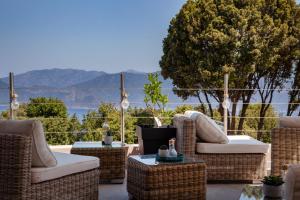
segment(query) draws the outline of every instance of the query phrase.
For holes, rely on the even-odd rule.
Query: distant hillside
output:
[[[19,96],[19,101],[26,102],[32,97],[37,97],[41,96],[50,97],[56,97],[62,99],[69,107],[97,107],[100,102],[109,102],[117,104],[120,102],[120,73],[110,74],[103,72],[66,69],[48,69],[44,70],[36,70],[27,72],[23,74],[15,75],[15,85],[16,91]],[[143,88],[144,84],[148,82],[147,77],[147,73],[130,70],[125,73],[125,87],[128,94],[132,106],[145,106],[145,103],[143,102],[144,96]],[[173,94],[171,88],[173,87],[170,80],[164,80],[161,76],[160,79],[163,83],[163,87],[168,89],[163,92],[169,96],[170,102],[182,102],[182,100]],[[0,92],[1,95],[0,100],[6,102],[8,98],[8,90]],[[4,78],[5,81],[8,82],[8,78]]]
[[[0,80],[0,105],[6,104],[8,101],[8,92],[9,92],[8,88],[8,84],[6,84],[1,78]]]
[[[30,71],[23,74],[16,75],[15,78],[16,91],[19,96],[19,102],[27,102],[29,98],[42,96],[49,97],[56,97],[63,100],[69,107],[97,107],[102,102],[109,102],[119,104],[120,100],[120,73],[110,74],[103,72],[66,69],[51,69],[47,70]],[[147,77],[148,73],[139,72],[130,70],[130,71],[125,72],[125,87],[128,94],[131,106],[144,107],[145,103],[143,102],[144,96],[143,88],[144,84],[148,82]],[[184,101],[175,95],[172,90],[173,86],[171,80],[164,80],[160,75],[159,79],[163,82],[163,93],[168,95],[169,101],[168,108],[173,108]],[[283,91],[274,93],[273,104],[277,111],[285,114],[288,100],[287,91]],[[0,105],[8,103],[8,89],[4,89],[9,86],[1,79],[0,84]],[[183,103],[198,103],[197,98],[190,98]],[[260,98],[257,93],[253,97],[251,102],[260,102]],[[217,106],[216,102],[210,98],[214,106]],[[290,88],[289,84],[284,88]],[[238,110],[241,108],[238,105]]]
[[[90,80],[94,78],[102,75],[106,73],[103,72],[93,71],[78,70],[72,69],[61,69],[53,68],[55,69],[35,70],[31,71],[21,74],[15,75],[15,86],[18,87],[44,86],[56,88],[61,88],[65,87],[86,81]],[[8,83],[8,79],[7,77],[3,79],[6,83]]]

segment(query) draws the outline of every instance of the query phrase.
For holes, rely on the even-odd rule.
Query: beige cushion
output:
[[[21,135],[32,136],[33,141],[32,144],[32,166],[35,167],[50,167],[54,166],[58,163],[57,162],[48,145],[45,139],[45,137],[42,124],[40,121],[36,120],[0,120],[0,134],[3,133],[16,134]]]
[[[285,199],[288,200],[296,200],[300,199],[300,165],[295,164],[289,166],[285,179]]]
[[[213,143],[219,143],[224,144],[228,143],[228,139],[224,132],[220,127],[220,126],[216,124],[214,120],[213,120],[207,116],[200,112],[194,111],[185,111],[185,116],[189,117],[195,121],[196,131],[197,136],[202,140],[206,142]]]
[[[300,117],[281,117],[280,120],[280,127],[285,128],[300,128]]]
[[[73,174],[90,170],[94,169],[99,167],[100,163],[98,158],[89,156],[83,156],[71,154],[62,153],[54,152],[54,154],[57,160],[57,165],[53,167],[43,168],[31,168],[31,182],[33,183],[37,183],[45,181],[50,180],[56,179],[61,177]]]
[[[196,146],[197,153],[267,153],[269,149],[269,145],[255,139],[249,136],[243,135],[230,135],[232,136],[228,136],[229,142],[228,144],[223,144],[203,143],[197,143]]]

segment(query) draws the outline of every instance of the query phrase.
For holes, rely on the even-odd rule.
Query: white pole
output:
[[[224,99],[223,103],[224,113],[224,131],[227,136],[228,128],[228,107],[227,102],[229,101],[228,97],[229,99],[228,90],[228,83],[229,75],[227,72],[224,76]]]
[[[120,106],[121,116],[121,128],[120,126],[121,132],[121,142],[123,146],[125,142],[125,136],[124,132],[125,128],[125,115],[124,110],[122,106],[122,105]],[[122,104],[122,102],[124,98],[125,93],[124,84],[124,73],[122,72],[120,76],[121,92],[121,100],[120,104]]]

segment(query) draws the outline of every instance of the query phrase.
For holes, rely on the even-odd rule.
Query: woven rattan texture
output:
[[[128,193],[136,199],[151,200],[178,199],[183,199],[181,200],[189,199],[202,200],[206,198],[206,167],[205,163],[199,163],[179,164],[175,163],[164,165],[146,165],[138,161],[131,157],[129,157],[128,160],[127,187]]]
[[[266,155],[262,153],[263,154],[238,154],[240,153],[232,154],[216,154],[212,153],[200,154],[196,153],[196,137],[195,124],[193,120],[187,119],[174,118],[174,124],[177,129],[177,133],[176,138],[178,143],[177,149],[186,156],[196,159],[205,160],[207,167],[207,181],[222,181],[247,182],[262,179],[266,174]]]
[[[275,128],[274,130],[273,128],[271,135],[272,135],[271,146],[271,173],[275,175],[281,175],[281,172],[284,165],[295,164],[296,164],[300,163],[300,129],[298,128]]]
[[[125,163],[126,151],[126,147],[122,147],[118,148],[72,148],[70,153],[74,154],[99,157],[100,161],[100,182],[105,182],[109,180],[116,179],[124,179],[125,177]]]
[[[66,176],[56,179],[35,184],[31,184],[31,177],[30,173],[31,169],[31,149],[32,141],[31,137],[20,136],[0,133],[0,199],[3,200],[71,200],[75,199],[84,200],[98,200],[98,195],[99,169],[96,169]]]

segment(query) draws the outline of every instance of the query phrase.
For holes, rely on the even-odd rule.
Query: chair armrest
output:
[[[271,134],[271,161],[272,159],[271,166],[271,173],[274,175],[281,175],[281,171],[285,165],[295,164],[300,163],[300,128],[273,128]]]
[[[175,115],[173,119],[173,124],[176,129],[176,148],[178,152],[183,154],[186,156],[194,157],[196,148],[196,135],[195,122],[191,119],[185,116],[181,115]]]
[[[32,150],[31,145],[32,145],[32,141],[31,137],[27,136],[8,134],[4,133],[0,133],[0,172],[1,176],[0,181],[0,197],[5,197],[5,199],[26,199],[27,192],[30,188],[31,180],[30,169],[31,171],[31,154]]]

